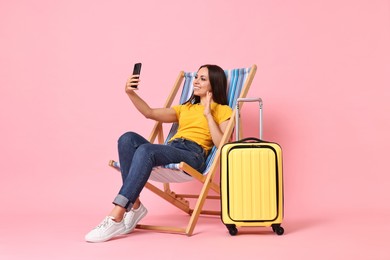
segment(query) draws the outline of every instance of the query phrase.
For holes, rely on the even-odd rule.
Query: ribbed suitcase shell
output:
[[[280,146],[275,143],[250,141],[252,142],[237,142],[225,144],[221,150],[221,215],[223,223],[229,228],[229,225],[240,226],[272,226],[275,232],[280,233],[278,229],[283,218],[283,185],[282,162],[282,154]],[[284,233],[282,228],[281,233]]]
[[[279,235],[283,234],[284,230],[281,226],[283,215],[283,193],[282,154],[281,147],[275,143],[262,141],[262,111],[263,103],[261,98],[238,98],[236,105],[236,140],[240,141],[228,143],[222,146],[221,151],[221,163],[220,168],[221,176],[220,180],[221,196],[221,219],[228,229],[231,235],[237,235],[237,230],[236,226],[272,226],[273,231]],[[259,106],[259,139],[251,137],[239,140],[240,122],[240,102],[258,102]]]

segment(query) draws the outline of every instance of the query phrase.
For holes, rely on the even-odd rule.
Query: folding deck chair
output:
[[[145,187],[183,211],[190,215],[190,219],[186,227],[161,226],[157,226],[138,224],[136,228],[165,232],[185,234],[191,236],[200,215],[220,215],[220,211],[207,211],[202,209],[206,199],[220,199],[219,195],[212,196],[208,194],[211,188],[216,194],[220,194],[220,188],[218,183],[214,182],[215,173],[218,169],[219,163],[220,152],[218,148],[214,146],[210,152],[206,160],[206,168],[203,172],[199,172],[184,162],[162,166],[154,167],[148,182],[146,183]],[[228,103],[231,108],[235,109],[236,102],[237,98],[242,98],[246,96],[256,72],[258,66],[252,65],[252,67],[227,70],[225,70],[228,86]],[[193,83],[196,72],[185,72],[181,71],[178,76],[171,92],[166,101],[164,107],[171,107],[178,91],[182,85],[182,92],[180,98],[180,105],[188,100],[192,94],[193,90]],[[156,122],[149,138],[150,143],[156,143],[156,139],[158,144],[167,143],[176,132],[178,127],[178,123],[173,123],[168,135],[164,140],[163,123]],[[202,183],[202,187],[199,194],[177,194],[171,190],[169,183],[179,183],[193,181],[193,179]],[[224,144],[229,141],[234,129],[235,121],[235,114],[233,110],[232,115],[230,119],[221,141],[220,148]],[[110,160],[109,165],[120,171],[119,162]],[[196,205],[191,209],[190,202],[186,199],[196,199]],[[163,183],[163,187],[159,188],[150,182],[152,181]]]

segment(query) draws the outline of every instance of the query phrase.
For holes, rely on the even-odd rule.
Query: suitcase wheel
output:
[[[278,235],[283,235],[284,233],[284,228],[279,225],[281,224],[273,224],[272,227],[273,232],[274,232]]]
[[[235,225],[233,224],[228,224],[227,226],[226,224],[227,230],[228,228],[229,233],[231,236],[235,236],[238,232],[238,231]]]

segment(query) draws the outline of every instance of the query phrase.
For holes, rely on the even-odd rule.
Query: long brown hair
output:
[[[226,75],[223,69],[216,65],[206,64],[199,67],[198,71],[202,68],[206,67],[208,70],[209,79],[211,87],[211,90],[214,102],[215,102],[222,105],[226,105],[228,104],[227,97],[227,80]],[[195,95],[192,95],[190,99],[186,102],[184,103],[188,103],[196,104],[200,103],[200,97]]]

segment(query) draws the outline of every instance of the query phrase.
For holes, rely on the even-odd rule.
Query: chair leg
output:
[[[213,174],[210,173],[210,175],[206,181],[207,184],[203,185],[200,195],[197,201],[193,211],[191,215],[189,223],[187,226],[186,231],[185,231],[188,236],[192,235],[196,224],[198,220],[202,210],[204,204],[211,186],[211,182],[210,180]]]
[[[147,182],[145,186],[147,188],[151,191],[155,193],[157,195],[161,197],[186,213],[189,214],[191,213],[189,202],[189,201],[185,199],[178,196],[173,192],[172,191],[168,192],[163,191],[149,182]]]

